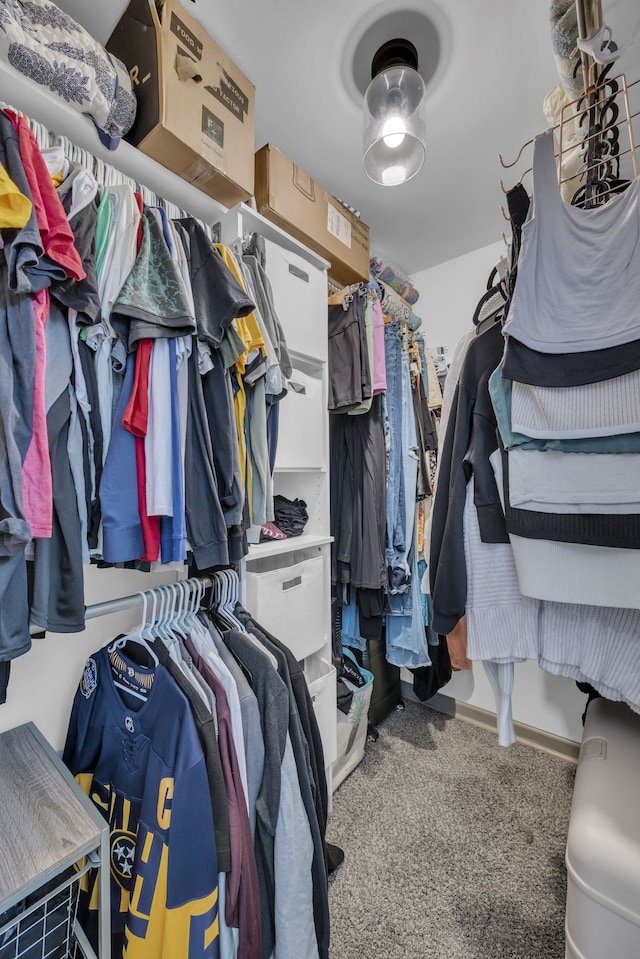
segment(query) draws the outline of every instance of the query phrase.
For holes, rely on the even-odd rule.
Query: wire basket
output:
[[[0,959],[75,959],[83,954],[75,934],[75,926],[78,904],[80,879],[91,866],[89,861],[82,869],[69,871],[41,888],[29,898],[0,917]]]

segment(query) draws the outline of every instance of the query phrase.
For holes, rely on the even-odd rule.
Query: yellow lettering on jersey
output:
[[[152,959],[152,957],[169,956],[173,959],[180,959],[180,955],[185,955],[183,945],[174,950],[165,947],[166,939],[165,919],[166,915],[166,900],[168,865],[168,848],[160,838],[147,833],[143,843],[140,872],[136,878],[131,898],[125,934],[125,946],[123,952],[123,959]]]
[[[157,808],[157,821],[160,828],[164,830],[168,830],[170,826],[171,814],[171,808],[170,804],[174,794],[174,779],[169,777],[161,779],[159,786]]]
[[[131,801],[125,798],[123,799],[122,820],[122,825],[121,827],[124,832],[129,831],[129,824],[131,813]]]
[[[217,914],[215,920],[211,925],[205,934],[205,947],[207,950],[219,935],[219,918]],[[215,899],[217,900],[217,893]]]
[[[93,779],[93,774],[89,772],[87,773],[80,773],[75,776],[76,780],[85,794],[88,796],[90,796]]]
[[[91,794],[91,798],[95,805],[102,809],[106,812],[109,812],[109,807],[110,805],[109,800],[110,796],[106,800],[102,798],[98,792],[95,791]]]
[[[192,899],[179,906],[168,908],[167,903],[168,864],[169,850],[160,837],[147,833],[143,841],[140,870],[134,885],[126,927],[123,959],[159,959],[164,956],[173,959],[202,959],[219,935],[219,923],[217,911],[218,895],[217,884],[208,895],[198,899]]]
[[[144,863],[148,863],[150,855],[154,840],[153,833],[147,832],[144,842],[143,849],[141,854],[141,858]]]
[[[120,899],[119,912],[124,913],[128,912],[129,908],[130,899],[130,895],[128,891],[120,887]],[[91,908],[99,908],[97,903],[96,906]],[[113,888],[111,894],[113,897]]]

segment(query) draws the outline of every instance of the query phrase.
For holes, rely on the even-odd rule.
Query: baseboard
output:
[[[518,742],[573,762],[577,762],[580,747],[579,743],[514,720],[514,730]],[[497,734],[497,719],[495,713],[442,694],[437,694],[423,704],[453,717],[493,731]],[[420,702],[414,693],[411,685],[403,681],[402,686],[403,699]]]

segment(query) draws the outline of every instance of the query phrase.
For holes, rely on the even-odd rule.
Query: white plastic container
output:
[[[265,239],[267,272],[272,288],[275,308],[283,328],[289,350],[320,360],[326,360],[328,351],[327,328],[327,288],[326,273],[299,256]]]
[[[623,704],[598,699],[589,704],[576,775],[566,852],[567,880],[566,933],[566,959],[638,959],[640,955],[640,717]]]
[[[291,565],[279,565],[275,568],[263,568],[268,563],[259,561],[246,569],[246,594],[247,606],[254,614],[258,622],[288,647],[299,661],[319,650],[326,645],[324,571],[323,556],[317,555]],[[284,557],[271,562],[284,561]]]
[[[334,695],[333,709],[337,717],[337,757],[332,768],[332,786],[334,791],[359,764],[364,756],[367,738],[368,724],[368,713],[372,695],[374,678],[372,673],[362,667],[358,667],[367,682],[365,686],[357,687],[344,678],[343,682],[354,693],[349,711],[346,715],[336,708]]]
[[[326,466],[328,457],[325,447],[325,421],[327,416],[321,367],[307,364],[304,370],[299,360],[293,367],[289,392],[279,405],[279,434],[276,461],[276,470],[321,469]]]
[[[335,761],[337,754],[336,719],[336,669],[322,657],[322,653],[317,655],[305,661],[305,675],[322,740],[325,766],[329,767]]]

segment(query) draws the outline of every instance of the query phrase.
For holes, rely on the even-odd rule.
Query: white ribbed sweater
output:
[[[614,701],[625,701],[635,712],[640,712],[640,611],[635,610],[543,601],[523,596],[520,592],[512,548],[507,544],[486,544],[481,541],[473,496],[473,478],[468,484],[464,521],[465,555],[468,582],[467,617],[469,658],[503,664],[536,658],[541,667],[553,673],[589,683],[603,695]],[[505,724],[500,741],[508,739],[508,711],[503,694],[495,699],[500,723]],[[501,476],[496,476],[501,490]]]

